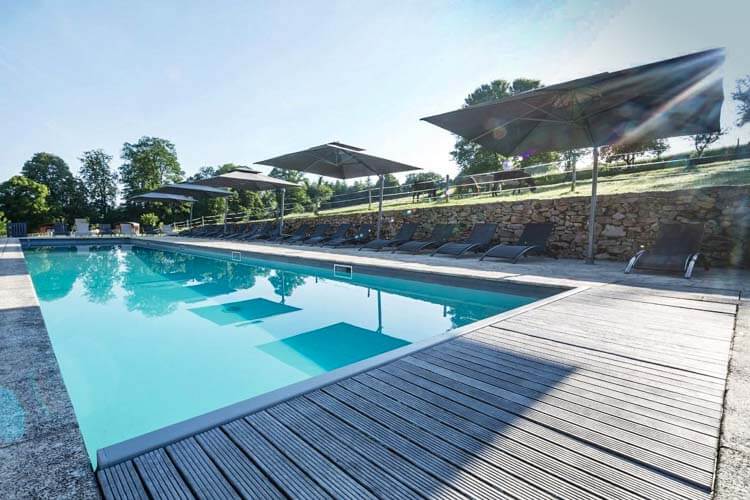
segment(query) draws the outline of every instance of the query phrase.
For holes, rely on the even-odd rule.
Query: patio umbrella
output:
[[[719,131],[723,91],[722,80],[717,70],[725,58],[723,49],[714,49],[619,71],[600,74],[522,93],[494,102],[469,107],[422,119],[506,156],[524,156],[547,151],[561,151],[589,147],[593,148],[592,193],[589,218],[587,259],[593,263],[595,243],[596,198],[599,147],[604,145],[641,143],[656,139]]]
[[[152,192],[157,193],[162,193],[195,197],[211,198],[218,197],[227,197],[231,196],[232,192],[228,190],[191,183],[176,183],[161,186]],[[227,207],[225,207],[224,222],[224,229],[226,232],[226,219]],[[193,206],[191,203],[190,226],[192,226],[192,210]]]
[[[380,237],[382,218],[382,209],[384,190],[384,175],[407,171],[420,170],[420,168],[379,157],[363,153],[364,149],[336,142],[332,142],[304,150],[257,162],[257,164],[266,165],[288,170],[292,170],[341,179],[349,179],[374,175],[379,177],[380,185],[380,193],[376,237]]]
[[[280,179],[261,174],[259,171],[244,166],[238,167],[226,173],[199,180],[194,182],[197,184],[215,187],[230,188],[237,190],[261,191],[273,189],[281,189],[280,227],[280,231],[283,231],[285,189],[288,187],[299,187],[298,184]]]
[[[128,199],[130,201],[152,202],[173,203],[177,204],[182,203],[190,203],[190,220],[192,221],[193,204],[198,200],[190,196],[176,194],[152,192],[142,194],[133,196]]]

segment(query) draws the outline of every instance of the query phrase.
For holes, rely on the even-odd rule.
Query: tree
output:
[[[27,222],[31,228],[35,228],[48,220],[50,210],[47,201],[49,190],[45,185],[23,176],[17,175],[0,185],[0,210],[4,212],[7,219],[13,222]]]
[[[46,202],[49,208],[49,217],[60,218],[67,216],[71,199],[75,194],[76,187],[73,175],[65,161],[56,155],[44,152],[40,152],[33,155],[31,159],[24,163],[21,173],[26,178],[46,186],[49,192]]]
[[[451,155],[460,168],[460,174],[465,175],[502,170],[502,164],[505,157],[495,152],[462,138],[458,138]],[[481,85],[465,98],[464,107],[495,101],[526,91],[538,88],[542,85],[539,80],[520,78],[510,83],[505,80],[495,80],[487,84]],[[532,156],[528,156],[522,161],[531,162],[537,162]]]
[[[410,186],[416,183],[421,182],[431,181],[440,182],[444,179],[443,175],[434,172],[426,171],[420,171],[422,172],[412,173],[407,175],[403,185]]]
[[[120,178],[123,184],[123,193],[126,198],[155,189],[164,184],[179,182],[183,179],[184,173],[180,166],[174,144],[165,139],[143,136],[135,144],[124,143],[121,156],[124,161],[120,168]]]
[[[571,173],[571,192],[575,191],[576,187],[576,166],[579,159],[587,153],[587,150],[583,149],[573,149],[565,151],[561,154],[561,158],[563,161],[563,167],[565,171]]]
[[[303,187],[295,188],[287,188],[285,194],[285,213],[297,213],[304,212],[306,208],[312,209],[313,205],[308,193],[308,181],[302,172],[290,170],[285,170],[277,168],[273,168],[269,176],[300,184]],[[276,205],[279,206],[281,202],[280,193],[277,193],[276,200]]]
[[[747,76],[738,80],[736,84],[736,88],[731,97],[738,103],[738,111],[737,126],[740,127],[750,122],[750,75]]]
[[[707,133],[692,135],[691,139],[696,152],[696,157],[700,158],[708,147],[718,141],[726,132],[724,131],[716,131]]]
[[[659,139],[643,142],[635,142],[605,146],[600,149],[600,154],[606,161],[610,163],[618,161],[622,161],[628,166],[632,166],[638,158],[650,153],[655,153],[658,159],[669,147],[667,140]]]
[[[117,173],[111,168],[110,164],[112,157],[99,148],[95,150],[85,151],[79,159],[81,163],[79,173],[85,187],[86,201],[99,221],[105,219],[109,211],[114,208],[117,192]]]
[[[332,186],[324,181],[322,177],[319,177],[317,182],[311,183],[307,186],[307,193],[312,203],[314,213],[317,214],[320,208],[320,206],[331,198],[333,194],[333,190]]]

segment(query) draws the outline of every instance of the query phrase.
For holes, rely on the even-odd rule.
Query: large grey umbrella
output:
[[[209,198],[221,197],[225,198],[231,196],[232,192],[226,189],[219,188],[191,183],[176,183],[161,186],[152,192],[157,193],[163,193],[187,196]],[[224,223],[224,229],[226,232],[226,215],[227,209],[225,206]],[[192,205],[191,203],[190,226],[192,226]]]
[[[194,181],[197,184],[215,187],[230,188],[237,190],[261,191],[275,189],[281,189],[280,227],[280,231],[283,231],[285,189],[288,187],[300,187],[295,183],[261,174],[259,171],[246,167],[237,167],[229,172],[204,179]]]
[[[292,170],[341,179],[349,179],[374,175],[379,177],[380,188],[379,211],[378,215],[376,237],[380,237],[382,218],[382,209],[384,190],[384,175],[407,171],[420,170],[420,168],[387,159],[363,153],[363,149],[336,142],[332,142],[300,151],[257,162],[255,163],[288,170]]]
[[[192,223],[193,204],[198,200],[190,196],[175,194],[155,192],[149,192],[143,194],[132,196],[127,201],[153,202],[172,203],[178,204],[183,203],[190,203],[190,219]]]
[[[593,147],[592,194],[590,209],[587,259],[593,263],[595,237],[596,197],[599,146],[615,144],[637,144],[655,139],[719,131],[723,88],[718,69],[724,59],[724,49],[715,49],[610,73],[604,73],[518,94],[495,102],[477,105],[422,119],[506,156],[522,156],[549,151],[560,151],[588,147]]]

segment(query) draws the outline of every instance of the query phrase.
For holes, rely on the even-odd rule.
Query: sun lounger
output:
[[[293,233],[285,235],[281,234],[276,237],[271,239],[271,241],[285,242],[288,241],[295,241],[299,239],[304,238],[308,232],[310,228],[310,224],[303,224],[296,230]]]
[[[258,235],[256,239],[259,240],[272,240],[278,238],[281,234],[281,224],[271,224],[270,229]]]
[[[468,238],[460,242],[451,242],[445,243],[437,248],[431,255],[439,254],[446,255],[450,255],[458,257],[468,252],[475,252],[483,250],[489,245],[497,229],[497,224],[491,223],[481,223],[474,226]]]
[[[553,224],[549,223],[531,223],[526,225],[520,237],[515,244],[503,244],[497,245],[489,249],[480,259],[480,261],[486,258],[494,258],[508,260],[515,264],[520,257],[532,254],[545,254],[556,259],[557,257],[548,250],[547,246],[547,242],[553,230]]]
[[[424,240],[412,240],[397,246],[392,252],[406,252],[417,253],[428,248],[440,246],[449,240],[455,229],[455,224],[438,224],[433,228],[432,233],[428,239]]]
[[[398,233],[391,239],[379,239],[373,240],[360,247],[360,251],[363,249],[372,249],[378,251],[386,248],[400,245],[412,240],[413,236],[417,229],[418,225],[415,223],[407,223],[402,225]]]
[[[68,232],[67,227],[65,223],[55,223],[53,229],[53,236],[67,236]]]
[[[88,221],[85,219],[75,219],[75,236],[90,236],[91,234]]]
[[[291,236],[285,240],[285,242],[294,244],[295,243],[304,243],[309,240],[313,238],[317,238],[324,237],[330,228],[330,224],[317,224],[310,235],[305,237]]]
[[[99,235],[101,236],[108,235],[112,235],[112,229],[111,224],[109,224],[103,223],[99,225]]]
[[[323,244],[323,246],[333,246],[354,245],[361,244],[369,240],[371,237],[373,229],[372,224],[362,224],[358,229],[353,237],[348,237],[344,236],[336,238],[332,238]]]
[[[263,238],[267,237],[273,232],[274,228],[274,223],[270,222],[266,222],[259,227],[258,231],[251,235],[243,238],[242,239],[246,241],[254,241]]]
[[[344,238],[348,232],[351,227],[351,223],[345,223],[338,226],[335,231],[331,236],[326,236],[312,237],[307,239],[302,243],[309,245],[322,244],[330,240]]]
[[[662,224],[656,242],[650,250],[641,250],[631,258],[625,270],[626,275],[636,269],[683,273],[684,277],[689,279],[692,275],[694,267],[699,261],[703,262],[705,270],[709,270],[709,265],[705,257],[699,252],[703,234],[703,224],[672,223],[670,224]]]

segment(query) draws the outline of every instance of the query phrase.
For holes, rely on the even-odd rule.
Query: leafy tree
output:
[[[87,187],[84,181],[79,177],[74,177],[72,194],[68,202],[68,205],[66,211],[66,220],[71,223],[74,218],[88,218],[93,214],[87,198]]]
[[[738,103],[738,111],[737,126],[740,127],[750,122],[750,75],[747,76],[738,80],[736,84],[736,88],[731,97]]]
[[[638,158],[650,153],[655,153],[658,159],[669,147],[667,141],[660,139],[656,139],[651,141],[620,144],[615,145],[605,146],[600,149],[601,156],[609,163],[623,161],[626,165],[631,166],[635,163]]]
[[[43,185],[47,186],[49,192],[46,202],[49,208],[49,216],[59,218],[66,216],[72,198],[75,194],[76,187],[74,178],[66,162],[56,155],[44,152],[40,152],[33,155],[31,159],[25,162],[20,173],[25,177]]]
[[[155,189],[164,184],[179,182],[183,179],[184,173],[180,166],[174,144],[165,139],[143,136],[135,143],[124,143],[121,156],[124,161],[120,168],[120,174],[125,198]]]
[[[700,158],[708,147],[718,141],[722,136],[727,133],[724,131],[713,132],[693,135],[691,138],[694,148],[696,152],[696,157]]]
[[[302,184],[302,187],[296,188],[287,188],[285,194],[285,213],[297,213],[304,212],[306,208],[312,209],[313,205],[307,191],[309,182],[301,171],[285,170],[277,168],[273,168],[269,175],[273,177],[296,183]],[[276,193],[276,206],[280,206],[281,200],[280,193]]]
[[[141,215],[139,220],[141,225],[150,227],[154,228],[159,225],[159,218],[157,214],[150,212]]]
[[[316,183],[308,183],[307,192],[313,206],[313,211],[317,214],[321,205],[333,197],[333,190],[332,186],[324,181],[322,177],[319,177]]]
[[[460,174],[465,175],[502,170],[502,163],[506,157],[463,138],[458,138],[451,155],[461,169]],[[495,80],[487,84],[481,85],[465,98],[464,107],[495,101],[523,92],[539,88],[542,83],[538,80],[521,78],[515,80],[511,83],[505,80]],[[526,157],[522,161],[530,164],[539,162],[531,156]]]
[[[31,228],[35,228],[48,220],[50,210],[47,201],[49,190],[45,185],[23,176],[17,175],[0,185],[0,208],[11,222],[27,222]]]
[[[413,185],[414,183],[421,182],[431,181],[440,182],[444,179],[443,175],[434,172],[426,171],[420,171],[422,172],[412,173],[407,175],[404,182],[404,185],[409,186]]]
[[[8,221],[5,216],[5,215],[1,210],[0,213],[0,236],[6,236],[7,234],[7,227]]]
[[[112,157],[99,148],[95,150],[85,151],[79,159],[81,163],[79,173],[85,187],[86,201],[93,211],[94,215],[100,220],[105,219],[109,211],[114,208],[117,194],[117,173],[111,168],[110,164]]]

